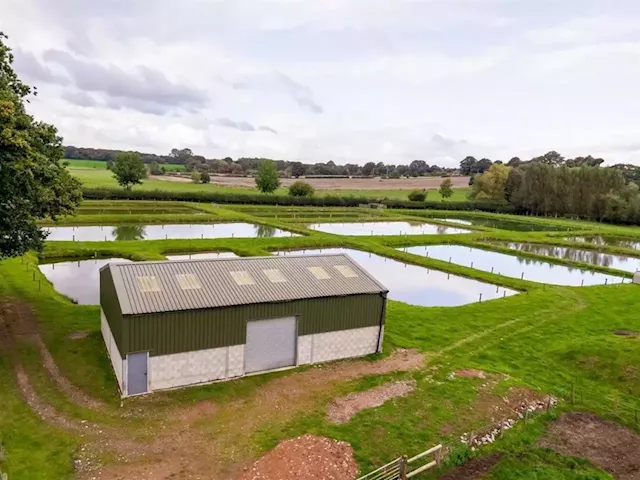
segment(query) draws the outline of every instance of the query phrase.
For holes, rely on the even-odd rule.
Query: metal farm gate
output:
[[[430,469],[437,465],[437,460],[435,459],[422,466],[410,471],[410,465],[415,462],[427,456],[438,452],[442,449],[442,445],[440,444],[425,451],[411,458],[407,458],[406,456],[400,457],[370,473],[359,478],[356,480],[406,480]]]

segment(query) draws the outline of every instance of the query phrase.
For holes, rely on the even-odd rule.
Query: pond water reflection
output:
[[[564,240],[583,243],[590,243],[594,245],[605,246],[612,246],[640,250],[640,241],[636,241],[622,238],[615,237],[593,236],[588,237],[568,237]]]
[[[114,226],[78,226],[50,227],[43,229],[49,232],[48,241],[108,241],[173,239],[226,238],[260,238],[294,236],[295,234],[269,226],[246,223],[219,223],[217,224],[183,224],[161,225],[146,225],[130,224]]]
[[[588,263],[595,265],[631,272],[636,272],[640,267],[640,258],[606,253],[601,252],[594,250],[587,250],[569,247],[523,243],[518,243],[496,242],[498,244],[516,250],[555,257],[573,261]]]
[[[450,274],[440,271],[409,264],[370,253],[351,249],[331,248],[329,249],[315,249],[299,251],[285,251],[273,252],[277,255],[305,255],[341,253],[346,253],[389,289],[389,298],[411,304],[425,306],[457,306],[479,301],[482,297],[482,301],[514,295],[516,291],[471,279]]]
[[[569,267],[532,259],[496,252],[456,245],[431,245],[427,246],[410,247],[399,249],[413,254],[425,256],[497,274],[515,278],[521,278],[531,281],[551,284],[572,286],[593,285],[612,283],[621,283],[625,278],[583,269]]]
[[[366,222],[360,223],[352,222],[336,223],[318,223],[308,225],[308,228],[315,230],[333,234],[361,236],[368,235],[409,235],[452,234],[471,233],[469,230],[458,228],[419,222]]]
[[[40,263],[39,269],[53,285],[56,291],[66,296],[76,303],[86,305],[95,305],[99,304],[99,269],[109,263],[128,263],[132,261],[121,258],[109,258],[107,259],[95,259],[75,261],[67,261],[47,263]]]

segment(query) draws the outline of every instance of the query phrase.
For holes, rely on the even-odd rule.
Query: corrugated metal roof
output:
[[[137,314],[219,307],[312,298],[388,292],[385,287],[346,254],[255,257],[155,262],[139,262],[123,264],[111,263],[104,267],[110,269],[123,314]],[[184,275],[195,275],[203,288],[182,288],[180,282],[184,282]],[[264,271],[278,270],[287,281],[274,282]],[[317,267],[326,271],[330,278],[320,279],[313,273]],[[344,266],[349,266],[356,276],[344,276]],[[253,282],[237,282],[240,271],[244,278],[252,278]],[[140,288],[151,283],[159,289]]]

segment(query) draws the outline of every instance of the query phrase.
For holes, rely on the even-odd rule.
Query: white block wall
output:
[[[172,388],[226,379],[243,375],[244,371],[244,344],[235,346],[210,349],[166,355],[149,357],[149,366],[148,370],[149,380],[149,391]]]
[[[126,392],[124,380],[126,373],[126,368],[125,361],[122,359],[103,311],[101,310],[101,331],[104,340],[120,389],[124,396]]]
[[[298,365],[324,362],[347,358],[364,356],[379,351],[378,346],[382,344],[382,335],[379,336],[379,326],[345,330],[302,336],[298,336]]]

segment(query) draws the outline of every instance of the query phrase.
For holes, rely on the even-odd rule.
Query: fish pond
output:
[[[295,234],[269,226],[246,223],[219,223],[215,224],[187,224],[153,225],[126,224],[115,226],[71,226],[49,227],[44,229],[49,233],[47,240],[52,241],[114,241],[137,240],[184,239],[241,238],[264,238],[294,236]]]
[[[128,263],[132,261],[121,258],[108,258],[106,259],[94,259],[75,261],[61,261],[49,263],[39,263],[39,269],[52,284],[57,292],[68,297],[75,303],[86,305],[96,305],[100,303],[99,284],[99,272],[100,268],[110,263]]]
[[[567,231],[574,230],[568,227],[550,224],[527,222],[497,218],[475,217],[448,217],[446,218],[437,218],[437,220],[464,225],[480,227],[486,227],[504,230],[517,231]]]
[[[501,242],[496,244],[501,245],[514,250],[549,256],[562,259],[578,262],[582,262],[604,267],[631,272],[635,272],[640,269],[640,258],[622,255],[605,253],[595,250],[590,250],[568,247],[526,243],[513,243]]]
[[[351,222],[318,223],[308,225],[308,228],[322,232],[340,235],[351,235],[355,236],[374,235],[431,235],[454,234],[471,233],[469,230],[458,228],[419,222],[401,222],[365,222],[361,223]]]
[[[410,304],[424,306],[456,306],[514,295],[517,291],[440,271],[401,262],[396,260],[357,250],[337,248],[291,251],[283,251],[273,252],[277,255],[308,255],[342,253],[346,253],[384,285],[389,289],[389,298]]]
[[[476,269],[510,277],[550,284],[572,286],[581,286],[620,283],[624,280],[624,277],[600,273],[585,269],[575,268],[543,261],[475,248],[456,245],[431,245],[427,246],[408,247],[399,249],[406,252],[449,262]]]
[[[593,245],[604,246],[609,246],[639,250],[640,250],[640,240],[636,241],[634,240],[615,237],[595,236],[591,236],[587,237],[568,237],[564,240],[575,242],[584,243],[589,243]]]

